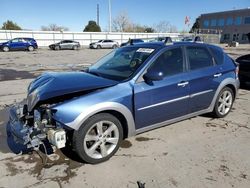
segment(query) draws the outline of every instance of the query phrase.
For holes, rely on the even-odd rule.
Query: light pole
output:
[[[108,1],[109,5],[109,32],[112,32],[111,25],[111,19],[112,21],[111,16],[111,4],[110,0],[108,0],[109,2]]]

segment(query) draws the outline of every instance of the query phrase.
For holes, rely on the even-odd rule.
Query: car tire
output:
[[[29,46],[28,49],[28,51],[34,51],[34,47],[33,46]]]
[[[214,105],[213,115],[218,118],[222,118],[226,116],[230,111],[232,107],[234,99],[234,94],[231,88],[227,87],[224,87],[220,92],[216,100],[215,107]]]
[[[54,49],[56,50],[60,50],[60,46],[55,46]]]
[[[113,45],[112,48],[115,49],[119,46],[116,45]]]
[[[82,160],[88,163],[92,164],[96,164],[107,160],[115,154],[118,149],[123,138],[123,129],[121,124],[119,120],[114,116],[110,114],[106,113],[101,113],[95,115],[91,117],[85,122],[83,124],[78,130],[74,132],[73,137],[73,147],[76,152]]]
[[[97,49],[101,49],[102,48],[101,45],[97,45]]]
[[[78,49],[78,46],[72,46],[74,47],[71,49],[76,50]]]
[[[10,50],[9,47],[5,46],[4,45],[3,50],[4,52],[8,52]]]

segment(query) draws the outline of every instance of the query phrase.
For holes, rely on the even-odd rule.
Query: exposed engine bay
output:
[[[62,126],[53,119],[52,116],[53,111],[50,109],[50,105],[45,104],[40,106],[36,108],[32,111],[28,112],[27,108],[28,108],[26,104],[19,104],[10,109],[10,117],[12,133],[17,142],[27,146],[27,148],[38,149],[41,144],[45,141],[47,141],[51,144],[57,148],[61,148],[65,147],[66,141],[66,133]]]

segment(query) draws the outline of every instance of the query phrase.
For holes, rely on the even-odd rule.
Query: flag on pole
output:
[[[186,16],[185,19],[185,25],[188,24],[189,26],[190,18],[191,17]]]

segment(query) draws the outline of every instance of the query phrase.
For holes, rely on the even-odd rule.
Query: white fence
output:
[[[114,40],[120,43],[127,41],[130,37],[131,39],[135,38],[139,38],[147,40],[150,39],[162,36],[168,37],[167,36],[174,38],[179,36],[179,33],[126,33],[110,32],[112,33],[106,32],[73,32],[41,31],[27,31],[7,30],[0,30],[0,42],[4,42],[11,39],[19,37],[30,37],[35,39],[40,47],[45,46],[47,46],[58,41],[66,39],[79,41],[82,46],[86,46],[90,44],[89,43],[97,41],[103,39],[109,39]]]

